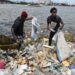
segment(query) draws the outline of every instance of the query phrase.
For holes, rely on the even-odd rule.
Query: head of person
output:
[[[24,10],[21,14],[21,18],[24,22],[28,16],[27,12],[25,11]]]
[[[50,12],[52,16],[56,16],[57,14],[57,8],[53,7],[54,8],[51,8]]]

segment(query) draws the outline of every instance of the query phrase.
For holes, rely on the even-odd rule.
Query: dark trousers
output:
[[[50,47],[52,43],[52,39],[56,32],[52,32],[51,30],[49,37],[49,45]]]
[[[54,27],[56,28],[53,28],[55,32],[51,31],[49,37],[49,45],[50,47],[52,43],[52,39],[57,32],[60,25],[58,24]]]

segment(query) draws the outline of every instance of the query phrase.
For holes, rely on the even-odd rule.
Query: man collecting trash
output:
[[[13,38],[16,42],[20,40],[23,40],[24,36],[25,38],[24,26],[24,22],[30,20],[32,20],[32,16],[31,18],[27,18],[28,16],[27,12],[25,11],[24,10],[21,14],[21,16],[16,19],[11,29],[11,30],[13,37]]]
[[[19,45],[18,49],[20,49],[23,42],[23,40],[25,37],[24,26],[24,22],[30,20],[32,20],[33,17],[27,18],[28,17],[28,13],[25,11],[24,11],[20,14],[22,15],[18,17],[15,21],[11,29],[12,34],[13,38],[13,41],[18,43]]]
[[[50,32],[49,39],[49,46],[51,46],[53,36],[55,35],[58,30],[58,29],[62,29],[64,25],[63,21],[62,20],[57,14],[57,8],[53,7],[53,9],[52,7],[50,11],[51,15],[47,18],[47,28]]]

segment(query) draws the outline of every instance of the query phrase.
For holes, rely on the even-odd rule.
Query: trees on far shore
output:
[[[4,3],[8,1],[9,0],[0,0],[0,3]]]

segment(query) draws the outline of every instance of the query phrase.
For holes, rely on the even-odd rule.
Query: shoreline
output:
[[[36,7],[49,6],[57,6],[70,7],[75,7],[75,5],[68,5],[64,4],[66,5],[60,4],[52,4],[48,5],[42,4],[34,4],[30,3],[26,4],[16,3],[0,3],[1,6],[1,4],[4,5],[19,5],[32,6]]]

